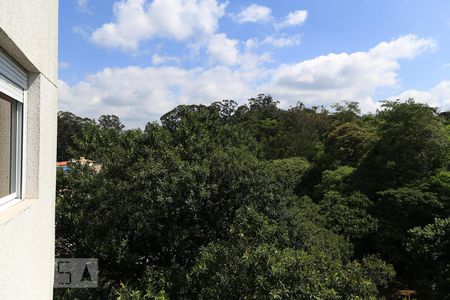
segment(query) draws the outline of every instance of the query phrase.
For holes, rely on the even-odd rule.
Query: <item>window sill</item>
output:
[[[22,199],[17,199],[6,204],[4,205],[8,207],[1,207],[0,205],[0,226],[7,223],[16,216],[20,214],[26,210],[34,204],[37,200],[38,199],[28,199],[20,200]]]

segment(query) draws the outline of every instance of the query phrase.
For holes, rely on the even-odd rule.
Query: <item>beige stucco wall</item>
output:
[[[0,0],[0,46],[29,73],[27,108],[26,183],[26,198],[23,202],[0,212],[0,300],[35,299],[52,299],[54,250],[54,210],[55,184],[57,88],[57,36],[58,0]]]

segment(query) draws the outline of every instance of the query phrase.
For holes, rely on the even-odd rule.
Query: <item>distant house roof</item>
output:
[[[63,162],[58,162],[56,163],[57,167],[66,167],[68,165],[68,161],[61,161]]]

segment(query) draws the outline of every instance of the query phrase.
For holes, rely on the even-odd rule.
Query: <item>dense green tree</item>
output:
[[[286,111],[283,117],[283,130],[279,135],[276,141],[277,142],[271,146],[279,152],[278,157],[302,156],[312,161],[321,156],[323,149],[323,139],[327,134],[331,127],[331,120],[328,111],[322,107],[317,107],[307,108],[301,102],[298,105]]]
[[[322,195],[327,192],[330,191],[346,192],[350,189],[349,182],[351,176],[355,170],[355,168],[348,166],[341,166],[333,170],[325,170],[322,174],[321,182],[316,187],[318,194]]]
[[[310,169],[311,165],[308,161],[302,158],[296,157],[291,158],[272,160],[268,161],[267,164],[268,172],[276,178],[276,181],[285,186],[285,188],[292,191],[300,184],[302,178],[309,168]]]
[[[100,127],[109,129],[122,130],[125,126],[123,125],[118,117],[114,115],[103,115],[98,119],[98,123]]]
[[[212,151],[218,144],[223,147],[244,148],[251,152],[256,154],[258,147],[254,138],[245,127],[234,125],[229,116],[233,112],[234,104],[229,101],[225,101],[224,104],[215,103],[211,106],[197,105],[181,105],[161,117],[161,121],[163,129],[167,130],[171,137],[171,145],[177,149],[181,153],[185,159],[193,159],[203,157]]]
[[[356,174],[355,180],[361,190],[371,194],[389,188],[399,187],[431,175],[438,169],[446,165],[449,153],[449,140],[445,133],[443,124],[437,115],[436,110],[424,104],[418,103],[410,99],[406,102],[385,102],[382,109],[377,116],[380,120],[380,137],[367,156]]]
[[[164,287],[173,295],[178,295],[186,279],[184,275],[193,263],[200,248],[210,241],[225,239],[236,211],[244,205],[252,203],[268,214],[277,215],[279,204],[290,191],[278,183],[265,165],[243,150],[228,148],[223,150],[217,145],[208,152],[200,152],[186,158],[186,144],[192,141],[172,141],[179,136],[170,136],[165,128],[155,125],[144,132],[128,131],[118,134],[119,141],[113,145],[102,144],[101,148],[110,156],[103,160],[102,171],[97,175],[75,169],[59,181],[58,209],[64,213],[58,216],[58,252],[63,255],[82,257],[89,255],[100,258],[104,285],[121,280],[141,280],[149,269],[157,266],[156,271],[165,273],[171,285]],[[108,130],[100,127],[100,131]]]
[[[112,153],[116,150],[120,150],[121,136],[123,126],[117,116],[101,116],[98,124],[93,123],[87,124],[82,128],[80,134],[74,138],[74,145],[70,152],[76,157],[87,157],[96,161],[102,163],[108,160],[112,157]],[[127,132],[127,136],[133,136],[140,130],[131,130]],[[126,155],[126,152],[121,154]]]
[[[408,230],[418,226],[423,226],[432,222],[435,218],[440,216],[443,208],[443,204],[437,195],[428,191],[424,191],[417,187],[403,187],[395,189],[390,189],[379,193],[379,199],[376,203],[376,216],[379,221],[379,229],[375,235],[372,243],[375,247],[376,252],[381,253],[383,258],[394,265],[397,271],[406,284],[414,281],[416,275],[414,262],[411,257],[407,252],[404,246],[408,237]]]
[[[282,130],[282,111],[277,107],[278,102],[269,95],[260,94],[255,98],[249,99],[249,104],[238,108],[237,109],[233,119],[233,123],[238,123],[240,128],[241,127],[245,129],[253,139],[255,139],[259,146],[255,153],[259,157],[268,159],[273,158],[284,158],[284,156],[280,156],[277,151],[277,147],[272,147],[277,144],[278,136]]]
[[[58,126],[57,161],[62,161],[69,160],[72,156],[70,149],[74,147],[76,138],[81,136],[83,128],[89,125],[95,124],[95,121],[88,118],[82,118],[75,115],[73,113],[60,111],[57,116]]]
[[[325,141],[325,156],[328,161],[327,164],[332,165],[346,165],[356,167],[367,152],[376,138],[367,130],[355,123],[351,123],[347,122],[334,129],[327,137]]]
[[[328,191],[325,195],[322,201],[320,202],[321,210],[326,218],[328,227],[335,232],[344,235],[354,242],[362,239],[368,235],[376,231],[377,227],[377,219],[370,215],[369,210],[374,204],[364,195],[360,193],[354,193],[350,195],[343,195],[338,192],[332,191]]]
[[[285,217],[275,220],[268,218],[251,208],[243,208],[238,214],[228,241],[211,243],[201,251],[199,260],[192,270],[190,286],[194,286],[191,297],[201,299],[237,299],[241,298],[264,299],[356,299],[373,299],[377,293],[377,286],[364,272],[359,262],[342,263],[347,254],[340,245],[339,239],[316,224],[308,214],[294,208]]]
[[[101,116],[97,122],[60,112],[59,153],[86,157],[102,164],[102,172],[94,173],[89,167],[73,165],[68,173],[58,173],[56,222],[57,255],[61,257],[97,257],[100,261],[100,288],[93,290],[56,290],[56,299],[244,299],[375,299],[380,296],[392,296],[400,288],[417,289],[425,299],[442,299],[448,294],[448,216],[450,212],[450,194],[449,155],[450,125],[445,125],[445,115],[438,115],[435,109],[413,101],[384,103],[383,109],[372,115],[361,115],[358,104],[350,101],[334,106],[331,112],[322,107],[306,107],[301,103],[289,109],[278,108],[278,101],[270,96],[261,94],[240,106],[230,99],[207,105],[181,105],[161,117],[161,123],[150,122],[144,129],[125,129],[117,116]]]
[[[444,211],[441,215],[450,215],[450,171],[444,169],[439,171],[434,175],[424,180],[424,188],[428,189],[431,192],[435,193],[444,207]]]
[[[450,111],[444,111],[446,112],[442,112],[439,114],[443,119],[445,123],[445,124],[449,125],[447,124],[450,124]]]
[[[450,299],[450,258],[449,254],[450,244],[450,218],[444,219],[435,219],[434,222],[423,227],[417,227],[409,231],[410,235],[407,245],[407,249],[413,256],[416,266],[415,271],[418,275],[417,285],[421,292],[422,299]]]
[[[344,101],[341,103],[336,103],[331,106],[334,111],[333,118],[337,124],[341,124],[356,121],[359,116],[361,112],[360,108],[359,107],[359,103],[354,101]]]

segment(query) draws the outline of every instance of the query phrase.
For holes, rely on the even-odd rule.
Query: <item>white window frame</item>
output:
[[[14,166],[11,171],[11,189],[13,193],[0,198],[0,212],[24,199],[25,191],[25,165],[26,133],[27,89],[27,73],[16,63],[0,48],[0,93],[3,94],[6,101],[10,101],[12,106],[11,123],[12,142],[11,149],[11,166]]]

